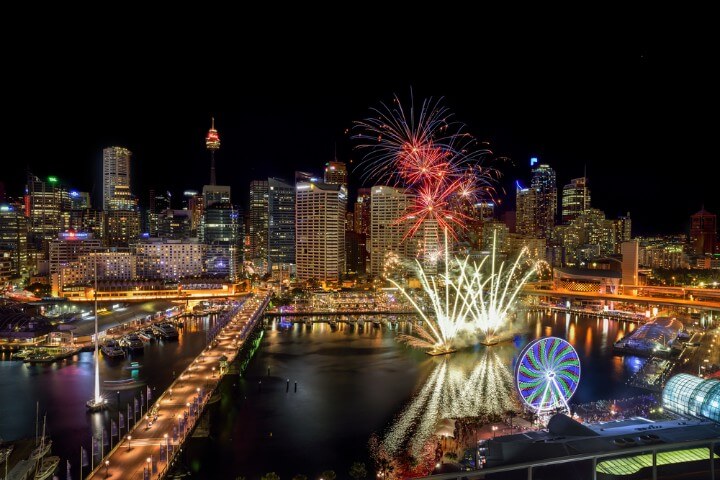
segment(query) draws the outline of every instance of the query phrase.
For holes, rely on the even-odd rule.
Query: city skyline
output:
[[[688,232],[690,215],[701,209],[720,212],[720,201],[714,191],[719,168],[716,162],[702,161],[713,153],[709,126],[691,113],[702,88],[704,65],[695,54],[664,46],[632,44],[589,49],[583,57],[566,48],[541,52],[500,51],[487,55],[488,71],[497,74],[481,76],[435,75],[407,65],[390,67],[382,80],[374,77],[371,69],[353,68],[344,61],[322,67],[306,78],[279,86],[277,65],[255,78],[234,84],[235,76],[221,68],[211,80],[192,85],[182,106],[170,94],[140,90],[136,97],[123,90],[117,94],[118,109],[82,96],[82,84],[74,84],[71,77],[57,80],[70,92],[67,96],[55,96],[54,89],[31,96],[27,109],[9,112],[32,129],[14,131],[8,155],[22,160],[11,162],[0,177],[9,195],[20,195],[26,168],[38,176],[56,175],[80,190],[101,191],[100,168],[103,148],[119,144],[132,152],[133,191],[146,206],[148,190],[180,192],[209,183],[210,158],[204,143],[213,116],[223,143],[216,155],[218,183],[230,185],[239,193],[234,202],[246,206],[250,181],[272,177],[291,179],[294,170],[312,171],[320,175],[324,164],[336,158],[357,165],[360,153],[352,149],[352,123],[367,116],[372,108],[396,94],[402,99],[432,97],[441,97],[478,140],[488,142],[496,157],[510,158],[497,165],[503,173],[504,202],[514,204],[514,181],[528,182],[531,176],[529,160],[534,156],[557,171],[557,185],[564,185],[587,172],[594,205],[613,217],[631,212],[638,234]],[[360,185],[357,172],[350,172],[351,197]],[[155,71],[153,83],[169,77],[173,71]],[[78,68],[70,77],[83,75],[93,64]],[[656,199],[673,198],[658,210]],[[177,80],[177,86],[191,85],[189,80]],[[130,86],[140,86],[139,80],[129,79]],[[337,70],[337,75],[326,76],[327,70]],[[110,88],[119,80],[107,79]],[[42,119],[35,118],[37,110],[43,112]]]

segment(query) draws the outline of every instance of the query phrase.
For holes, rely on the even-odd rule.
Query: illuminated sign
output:
[[[79,232],[75,232],[69,231],[71,232],[66,232],[60,233],[60,237],[61,239],[70,240],[82,240],[90,238],[88,233]]]
[[[301,184],[296,186],[297,190],[307,190],[311,188],[311,185],[307,184]]]
[[[71,197],[78,197],[80,196],[79,192],[75,191],[70,191],[69,194]]]
[[[57,177],[53,176],[49,176],[47,179],[48,182],[53,184],[58,182],[58,181]]]
[[[538,162],[538,158],[536,157],[531,157],[530,160],[530,166],[533,166],[537,164]]]

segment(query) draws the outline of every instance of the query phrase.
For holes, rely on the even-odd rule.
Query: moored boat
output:
[[[60,457],[56,456],[50,456],[43,459],[36,471],[34,479],[37,480],[45,480],[53,474],[57,467],[60,461]]]

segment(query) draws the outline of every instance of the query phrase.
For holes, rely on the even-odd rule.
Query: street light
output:
[[[496,437],[496,431],[498,430],[498,426],[494,425],[490,428],[492,428],[493,434],[493,439],[497,438]]]
[[[166,463],[170,462],[169,461],[169,437],[167,433],[166,434],[165,432],[164,437],[166,444]]]
[[[105,460],[105,478],[108,478],[108,474],[109,464],[110,463],[109,460]]]
[[[131,448],[131,441],[132,437],[131,435],[127,435],[127,441],[128,441],[127,446],[128,452]]]
[[[149,474],[151,474],[152,473],[151,468],[151,457],[147,457],[146,461],[147,465],[147,469]]]

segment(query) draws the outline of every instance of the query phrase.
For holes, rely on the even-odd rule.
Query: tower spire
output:
[[[215,157],[215,151],[220,148],[220,139],[217,131],[214,125],[214,117],[211,117],[211,127],[206,136],[206,147],[210,152],[211,159],[210,178],[210,185],[216,185]]]

